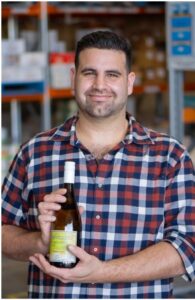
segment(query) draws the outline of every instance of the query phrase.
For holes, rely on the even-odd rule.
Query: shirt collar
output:
[[[136,121],[134,117],[127,112],[126,115],[129,124],[127,133],[123,142],[125,144],[129,144],[133,143],[140,144],[154,144],[154,140],[151,135],[151,132]],[[78,114],[76,114],[58,127],[50,139],[54,141],[60,142],[65,141],[69,141],[71,145],[76,146],[74,145],[78,145],[79,142],[76,137],[76,123],[78,119]]]
[[[76,123],[78,119],[78,115],[77,114],[67,120],[62,124],[58,127],[57,127],[55,132],[54,133],[51,137],[50,139],[57,142],[61,142],[66,141],[64,142],[69,142],[72,144],[73,144],[77,143],[76,138]]]
[[[144,127],[139,123],[138,123],[132,115],[127,112],[126,115],[127,119],[129,123],[128,130],[125,138],[123,142],[126,144],[136,143],[137,144],[154,144],[154,140],[151,135],[151,133],[148,129]]]

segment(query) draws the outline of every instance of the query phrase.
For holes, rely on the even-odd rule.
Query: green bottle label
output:
[[[77,232],[75,231],[66,231],[68,232],[61,230],[52,230],[51,233],[50,252],[50,261],[53,262],[59,262],[67,264],[74,263],[76,262],[76,257],[72,254],[69,252],[67,247],[70,245],[76,245],[77,243]]]

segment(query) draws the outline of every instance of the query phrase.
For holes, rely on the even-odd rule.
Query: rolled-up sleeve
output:
[[[27,199],[24,195],[24,189],[26,181],[27,176],[26,167],[26,162],[23,157],[21,149],[16,155],[9,169],[8,175],[4,180],[2,187],[2,223],[5,224],[20,226],[27,229],[27,214],[29,209]]]
[[[176,154],[178,151],[174,150],[170,161],[168,178],[168,182],[166,190],[165,199],[165,223],[164,240],[169,242],[173,245],[180,255],[183,261],[184,266],[187,273],[183,276],[185,280],[191,281],[195,279],[195,179],[194,168],[191,160],[187,152],[185,149],[179,158]]]

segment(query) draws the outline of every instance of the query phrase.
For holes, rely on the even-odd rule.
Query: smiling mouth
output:
[[[99,102],[103,101],[108,100],[106,99],[111,98],[111,95],[101,95],[93,94],[89,94],[89,97],[94,100],[97,101],[101,101]]]

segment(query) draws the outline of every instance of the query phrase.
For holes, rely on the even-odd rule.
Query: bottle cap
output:
[[[67,183],[74,183],[75,179],[75,162],[71,161],[66,161],[64,167],[64,182]]]

